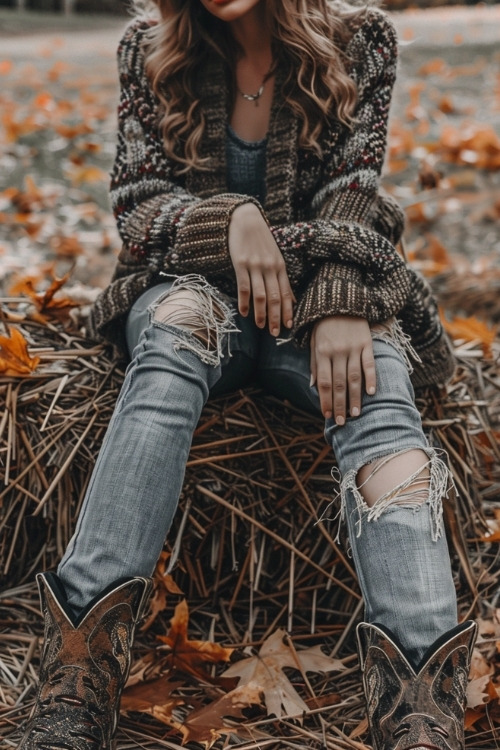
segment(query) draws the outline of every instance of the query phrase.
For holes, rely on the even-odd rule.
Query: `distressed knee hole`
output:
[[[437,451],[432,448],[422,449],[416,448],[389,455],[358,470],[350,470],[340,482],[340,521],[337,541],[340,537],[340,526],[345,522],[347,513],[355,517],[353,524],[357,537],[361,536],[363,523],[378,521],[386,511],[419,512],[424,506],[429,512],[431,536],[434,542],[443,535],[443,500],[455,486],[447,465],[438,455]],[[397,469],[404,474],[400,482],[394,473],[387,492],[380,494],[375,487],[374,500],[371,505],[365,500],[366,488],[369,480],[376,476],[375,466],[379,471],[400,456],[404,458],[405,454],[413,454],[410,458],[410,462],[415,461],[415,469],[412,474],[409,464],[400,464]]]
[[[213,326],[213,322],[222,322],[224,318],[221,308],[214,301],[207,311],[206,304],[201,307],[199,296],[190,289],[182,289],[172,294],[159,304],[154,313],[154,319],[159,322],[188,330],[209,349],[217,347],[217,337],[218,333],[217,326]]]
[[[357,474],[357,487],[367,505],[371,507],[380,502],[397,505],[417,505],[426,502],[429,491],[430,478],[429,459],[423,450],[413,450],[403,453],[398,453],[384,457],[362,467]]]
[[[192,338],[181,337],[175,344],[175,349],[185,349],[193,351],[206,363],[215,365],[220,362],[225,334],[237,330],[233,322],[233,312],[216,290],[197,274],[177,278],[170,289],[153,310],[153,318],[157,322],[189,332]]]

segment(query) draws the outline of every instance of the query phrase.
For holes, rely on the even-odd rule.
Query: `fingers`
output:
[[[325,418],[332,418],[334,409],[334,385],[333,362],[328,356],[322,356],[322,351],[316,351],[316,384],[320,400],[321,410]],[[337,397],[337,405],[339,406],[341,402],[341,382],[339,378],[337,382],[339,386],[339,391]],[[337,368],[337,377],[341,369]]]
[[[362,396],[362,376],[361,361],[360,357],[354,356],[349,358],[347,365],[348,402],[349,406],[349,412],[350,416],[355,417],[359,416],[361,412]]]
[[[317,384],[322,412],[326,418],[332,418],[340,426],[344,425],[348,415],[356,418],[361,412],[361,392],[362,388],[361,365],[359,357],[353,356],[349,357],[344,353],[337,353],[332,359],[326,358],[319,358],[317,366]]]
[[[255,322],[258,327],[264,328],[267,322],[270,333],[274,336],[278,336],[282,323],[288,328],[292,327],[294,297],[289,282],[287,274],[284,268],[277,273],[274,268],[262,273],[261,268],[250,271],[251,296],[253,301]]]
[[[250,303],[251,291],[251,286],[249,272],[244,268],[236,269],[236,276],[238,300],[238,309],[241,315],[245,317],[248,315]]]
[[[287,273],[285,267],[283,266],[278,275],[278,281],[280,289],[281,301],[281,319],[285,328],[291,328],[293,324],[293,306],[296,301],[295,297],[291,288]]]
[[[361,359],[366,392],[370,395],[374,395],[376,390],[376,369],[372,343],[371,341],[363,348]]]
[[[250,202],[237,207],[232,213],[228,234],[228,247],[235,272],[238,291],[238,309],[243,316],[248,315],[250,304],[253,303],[256,324],[262,329],[267,324],[272,335],[277,336],[283,323],[288,329],[292,326],[294,297],[289,281],[284,260],[267,222],[258,207]]]
[[[320,322],[314,327],[311,339],[311,366],[312,382],[316,381],[322,412],[326,418],[333,418],[338,426],[344,425],[348,416],[355,418],[361,414],[364,388],[369,395],[375,394],[376,384],[376,373],[370,329],[366,321],[362,319],[349,319],[338,315]]]
[[[310,388],[316,383],[317,379],[316,351],[315,348],[315,330],[314,328],[311,335],[310,350],[310,370],[311,374],[310,383]]]

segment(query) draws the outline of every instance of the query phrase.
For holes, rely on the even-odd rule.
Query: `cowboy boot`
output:
[[[476,623],[468,621],[452,629],[436,640],[417,666],[412,664],[390,631],[379,625],[360,623],[357,628],[358,645],[368,717],[374,750],[464,750],[464,719],[466,691],[471,658],[477,630]]]
[[[45,634],[40,666],[40,676],[36,702],[18,750],[109,750],[117,726],[120,696],[128,675],[131,659],[130,652],[136,625],[142,614],[151,589],[151,581],[144,578],[124,579],[113,584],[94,600],[76,618],[69,607],[61,581],[53,572],[37,575],[42,611],[45,622]]]

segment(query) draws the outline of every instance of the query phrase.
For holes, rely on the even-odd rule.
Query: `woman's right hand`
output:
[[[278,336],[282,322],[288,328],[292,327],[294,297],[289,281],[283,257],[265,220],[257,206],[251,202],[238,206],[233,212],[230,220],[228,236],[229,251],[235,271],[238,291],[238,311],[244,316],[248,315],[251,299],[253,303],[255,320],[257,327],[264,328],[267,322],[271,335]]]

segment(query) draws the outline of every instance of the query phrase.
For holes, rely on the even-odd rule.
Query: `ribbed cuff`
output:
[[[226,272],[233,268],[228,245],[228,233],[230,220],[233,212],[238,206],[248,203],[254,203],[262,213],[261,204],[251,197],[237,194],[222,194],[199,202],[184,211],[180,216],[173,251],[167,255],[167,263],[182,272],[184,264],[191,272],[196,270],[196,260],[200,261],[200,272]]]
[[[383,322],[399,312],[406,302],[408,291],[408,278],[404,267],[398,265],[382,284],[372,287],[364,283],[359,269],[334,263],[324,263],[299,300],[296,311],[293,333],[299,345],[305,346],[308,342],[312,326],[317,320],[336,315],[347,315],[366,319],[370,324]]]
[[[313,326],[317,321],[333,315],[353,315],[359,317],[365,317],[366,300],[363,293],[364,286],[358,269],[325,262],[298,301],[296,308],[292,333],[299,346],[308,346]]]

